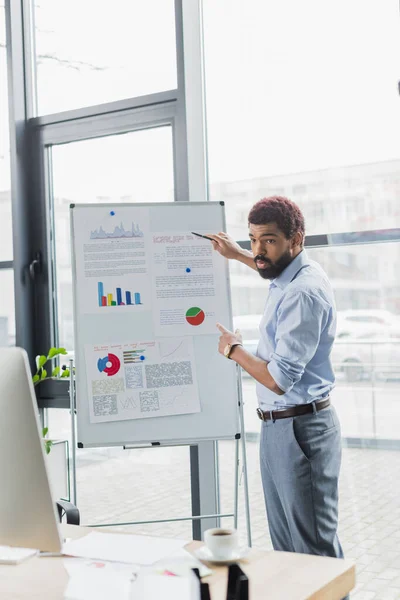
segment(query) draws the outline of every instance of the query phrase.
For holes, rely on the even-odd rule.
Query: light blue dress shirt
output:
[[[334,385],[334,375],[330,357],[336,329],[336,310],[333,292],[326,274],[317,263],[309,259],[304,249],[270,285],[269,293],[260,327],[260,339],[256,355],[268,363],[267,368],[277,384],[285,393],[279,396],[256,381],[257,396],[261,410],[275,410],[319,400],[329,395]]]

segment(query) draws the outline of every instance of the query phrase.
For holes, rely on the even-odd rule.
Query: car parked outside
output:
[[[331,356],[335,372],[344,374],[346,381],[351,382],[376,379],[381,380],[400,379],[400,335],[396,332],[385,331],[378,332],[374,331],[354,336],[338,337],[335,342]]]
[[[400,338],[400,316],[394,314],[387,310],[381,309],[354,309],[352,310],[337,311],[337,326],[336,339],[341,339],[345,337],[358,337],[361,335],[379,333],[382,338],[389,332],[396,333]]]
[[[400,318],[386,310],[349,310],[338,312],[338,323],[336,339],[332,351],[331,357],[335,373],[344,375],[346,381],[353,382],[376,379],[381,380],[400,379]],[[238,315],[233,320],[235,329],[239,329],[242,335],[244,348],[253,354],[256,354],[259,338],[259,324],[262,318],[262,314]],[[247,372],[242,371],[243,377],[251,377]]]

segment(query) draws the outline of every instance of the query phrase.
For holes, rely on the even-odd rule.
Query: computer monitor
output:
[[[46,465],[44,446],[40,432],[38,409],[27,354],[22,348],[0,348],[0,545],[32,548],[52,552],[60,552],[62,545],[55,503],[52,498]]]

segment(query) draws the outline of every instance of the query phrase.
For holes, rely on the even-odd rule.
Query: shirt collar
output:
[[[310,264],[308,256],[304,248],[292,261],[284,270],[278,277],[271,281],[271,285],[279,287],[283,290],[296,276],[301,269],[306,266]]]

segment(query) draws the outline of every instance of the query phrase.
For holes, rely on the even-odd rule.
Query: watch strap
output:
[[[242,346],[243,344],[240,342],[234,342],[234,343],[230,345],[229,353],[227,354],[227,358],[230,359],[230,356],[234,347],[238,346]]]

